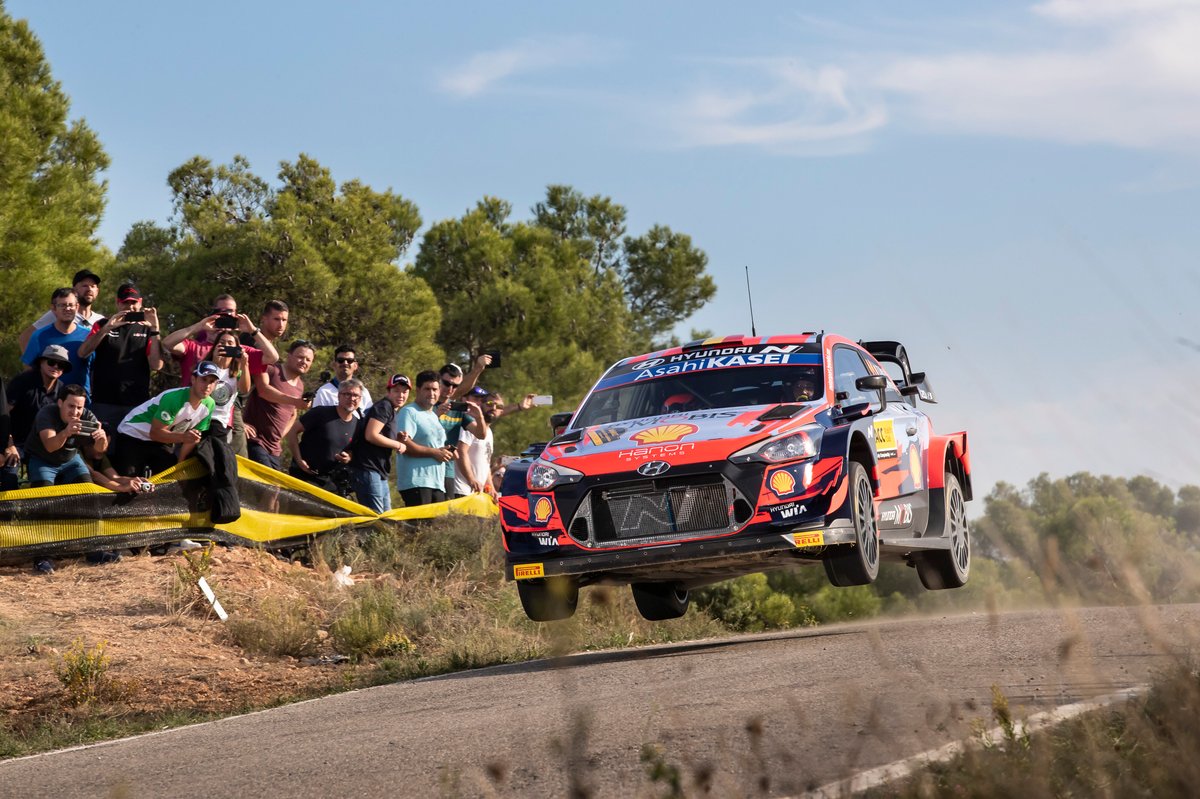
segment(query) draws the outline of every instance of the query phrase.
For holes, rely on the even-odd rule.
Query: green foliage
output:
[[[697,592],[694,601],[702,609],[734,630],[751,632],[788,627],[809,622],[802,608],[798,608],[792,597],[772,591],[765,574],[751,574],[704,588]]]
[[[248,160],[237,155],[230,164],[216,165],[198,156],[175,169],[167,179],[173,193],[174,227],[165,228],[144,222],[133,226],[117,256],[119,277],[137,280],[170,329],[190,324],[206,314],[215,295],[228,292],[238,298],[239,308],[255,319],[267,299],[283,299],[291,309],[288,338],[307,338],[319,347],[314,369],[319,372],[341,342],[353,344],[363,365],[360,374],[380,396],[382,378],[396,371],[411,371],[441,360],[431,336],[440,323],[440,310],[429,288],[397,265],[421,224],[415,204],[390,191],[376,191],[354,179],[337,186],[329,170],[304,153],[294,162],[282,162],[276,188],[252,172]]]
[[[509,203],[487,196],[460,218],[439,221],[426,232],[412,273],[428,282],[444,312],[437,343],[457,362],[468,363],[484,350],[498,349],[504,353],[504,367],[484,376],[485,387],[503,392],[510,401],[529,391],[554,394],[558,410],[574,408],[599,374],[617,359],[646,350],[714,295],[712,279],[704,273],[706,258],[686,237],[659,226],[640,238],[624,237],[626,209],[604,196],[587,197],[568,186],[551,185],[544,201],[534,206],[532,222],[512,222]],[[498,452],[518,452],[530,441],[546,440],[551,409],[540,409],[506,419],[496,429]]]
[[[14,20],[0,4],[0,138],[4,150],[0,162],[0,280],[4,282],[6,314],[0,321],[0,362],[8,373],[17,365],[17,335],[47,308],[51,290],[67,284],[75,270],[87,267],[101,273],[110,257],[94,238],[104,207],[105,182],[98,176],[110,163],[95,134],[82,120],[68,121],[70,100],[52,74],[40,43],[25,21]]]

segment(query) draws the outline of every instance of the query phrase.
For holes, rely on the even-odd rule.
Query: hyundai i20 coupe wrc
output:
[[[808,333],[792,336],[716,338],[622,360],[605,372],[563,429],[535,455],[508,467],[502,488],[500,515],[508,579],[515,580],[525,613],[536,622],[567,618],[575,612],[580,586],[629,583],[640,614],[651,620],[678,618],[688,610],[690,589],[748,573],[820,562],[836,587],[873,583],[884,557],[908,562],[928,590],[961,587],[968,578],[972,550],[964,504],[973,497],[966,432],[937,435],[917,402],[936,402],[927,377],[911,371],[905,348],[895,341],[856,342],[833,334]]]

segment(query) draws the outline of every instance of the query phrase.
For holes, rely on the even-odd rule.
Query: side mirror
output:
[[[868,416],[871,412],[871,407],[870,403],[859,403],[834,410],[833,421],[839,424],[844,422],[851,421]]]
[[[886,408],[887,401],[885,390],[888,384],[888,380],[886,376],[877,374],[858,378],[855,382],[856,388],[863,391],[877,391],[881,405],[880,412]]]

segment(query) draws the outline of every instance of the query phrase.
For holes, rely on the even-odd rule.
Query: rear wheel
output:
[[[970,569],[971,551],[970,535],[965,512],[965,500],[958,479],[952,474],[946,474],[944,492],[945,510],[943,535],[948,541],[949,549],[922,553],[916,560],[918,575],[923,585],[930,590],[937,590],[962,587],[967,581]]]
[[[677,583],[633,583],[631,587],[635,603],[642,616],[647,620],[656,621],[679,618],[687,612],[690,604],[690,592]]]
[[[541,622],[560,620],[570,618],[577,608],[579,586],[574,580],[564,577],[548,577],[536,580],[518,581],[517,588],[524,611],[531,620]]]
[[[880,552],[879,538],[875,520],[874,491],[866,470],[860,463],[851,460],[848,474],[852,519],[856,539],[855,543],[847,552],[825,559],[824,564],[828,578],[833,585],[841,587],[870,584],[876,579],[879,570]]]

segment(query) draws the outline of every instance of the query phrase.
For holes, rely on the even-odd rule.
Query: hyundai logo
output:
[[[637,472],[644,476],[656,477],[662,475],[670,469],[670,464],[662,461],[652,461],[643,464],[637,468]]]

